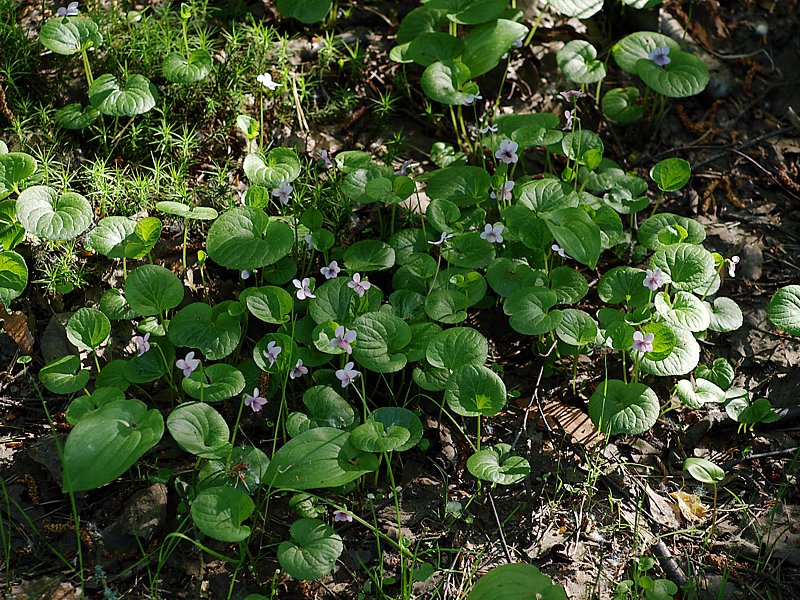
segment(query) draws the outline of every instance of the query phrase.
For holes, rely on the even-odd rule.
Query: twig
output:
[[[488,490],[487,493],[495,519],[497,524],[501,542],[506,558],[509,563],[513,562],[513,560],[507,545],[502,526],[495,505],[492,494],[490,490]]]
[[[660,540],[652,546],[651,550],[658,560],[668,579],[674,583],[680,588],[684,588],[689,587],[690,583],[677,561],[672,555],[663,540]]]
[[[800,446],[795,446],[795,447],[761,453],[747,455],[728,461],[722,465],[722,469],[726,471],[735,466],[744,462],[748,462],[752,460],[782,456],[786,456],[798,453],[800,450]]]
[[[550,355],[556,346],[556,341],[551,346],[543,356],[543,359],[532,394],[531,399],[525,412],[522,425],[515,438],[512,444],[512,448],[515,448],[521,435],[527,430],[527,421],[532,407],[535,402],[546,427],[551,435],[555,435],[555,431],[550,427],[540,402],[539,395],[539,389],[547,360]]]

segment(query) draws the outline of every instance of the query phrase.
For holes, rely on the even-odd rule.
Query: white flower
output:
[[[728,272],[730,277],[735,277],[735,273],[736,267],[740,261],[740,257],[737,255],[733,255],[729,260]]]
[[[340,325],[335,329],[335,337],[330,341],[330,345],[345,350],[348,354],[352,354],[352,342],[354,342],[357,336],[357,331],[346,329],[345,327]]]
[[[566,124],[563,130],[568,130],[572,129],[573,125],[573,120],[575,115],[575,111],[565,110],[564,115],[566,119]]]
[[[343,369],[340,369],[335,372],[335,376],[341,381],[341,387],[343,388],[350,384],[354,379],[360,375],[358,371],[354,369],[354,362],[347,362]]]
[[[254,412],[259,412],[266,403],[267,402],[266,398],[262,397],[260,394],[259,388],[255,388],[252,396],[247,395],[244,400],[245,406],[251,407]]]
[[[309,233],[304,236],[304,240],[307,245],[308,250],[312,250],[313,248],[313,237],[311,233]]]
[[[352,515],[344,511],[338,510],[333,511],[334,518],[334,522],[352,522],[353,520]]]
[[[303,300],[307,298],[317,298],[312,292],[310,288],[310,278],[304,278],[302,281],[298,279],[294,279],[292,282],[297,289],[296,296],[299,300]]]
[[[655,291],[660,288],[664,284],[663,277],[663,273],[659,267],[654,270],[646,269],[646,276],[643,282],[643,285],[648,288],[652,291]]]
[[[499,191],[501,195],[501,200],[506,201],[511,201],[513,196],[512,191],[515,185],[515,182],[510,180],[505,182],[502,187]],[[489,196],[493,199],[497,199],[498,196],[497,193],[493,191]]]
[[[488,124],[484,127],[479,129],[479,130],[481,134],[485,134],[489,132],[495,133],[498,131],[498,127],[495,125]]]
[[[445,242],[455,236],[452,233],[442,232],[439,240],[435,241],[428,241],[428,245],[429,244],[436,246],[441,246]]]
[[[494,225],[486,224],[484,230],[480,235],[481,238],[491,243],[502,243],[504,239],[502,233],[505,227],[500,223],[495,223]]]
[[[150,345],[149,340],[151,333],[147,333],[143,336],[133,336],[133,342],[135,343],[137,350],[137,355],[140,356],[149,351],[151,346]]]
[[[477,94],[467,94],[464,100],[464,104],[467,105],[471,105],[477,100],[483,99],[482,95],[479,93],[475,93]]]
[[[393,173],[396,175],[406,175],[408,172],[413,162],[411,159],[406,159],[403,163],[399,170],[397,170]]]
[[[282,352],[282,348],[279,346],[277,346],[275,341],[270,341],[267,346],[267,349],[263,351],[264,357],[269,360],[270,366],[273,367],[277,359],[278,355]]]
[[[363,297],[367,290],[371,287],[371,283],[369,281],[365,280],[362,281],[359,273],[355,273],[352,280],[347,283],[347,286],[354,290],[359,296],[359,297]]]
[[[246,269],[245,269],[241,271],[240,276],[242,280],[248,280],[251,275],[250,271]]]
[[[633,333],[634,340],[631,348],[641,353],[652,352],[653,349],[654,333],[648,333],[644,336],[640,330]]]
[[[77,16],[79,13],[78,9],[79,3],[75,1],[69,3],[67,7],[59,7],[56,13],[58,17],[64,17]]]
[[[192,351],[187,354],[184,359],[180,359],[176,361],[177,368],[181,369],[183,373],[184,377],[188,377],[198,368],[200,364],[200,360],[194,358],[196,352]]]
[[[299,358],[294,368],[290,371],[289,375],[291,379],[295,379],[303,376],[308,374],[308,368],[303,365],[303,360]]]
[[[272,193],[273,196],[279,198],[281,202],[285,205],[289,203],[289,197],[293,191],[293,187],[287,181],[283,180],[280,184],[278,188],[273,190]]]
[[[257,76],[257,81],[270,90],[273,91],[278,87],[283,85],[273,81],[271,73],[267,72]]]
[[[327,279],[332,279],[337,278],[339,273],[341,270],[339,266],[338,267],[338,262],[334,260],[328,266],[320,268],[320,273]]]
[[[500,145],[495,154],[496,158],[506,164],[517,163],[518,159],[516,152],[518,148],[518,143],[507,139],[501,141]]]
[[[569,258],[569,256],[565,253],[564,249],[559,246],[559,245],[554,243],[553,245],[552,243],[551,249],[555,252],[562,258]]]

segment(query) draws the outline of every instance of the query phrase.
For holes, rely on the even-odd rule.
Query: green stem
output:
[[[187,20],[182,18],[181,20],[182,24],[183,35],[185,54],[187,61],[188,61],[190,55],[189,51],[188,38],[188,31]]]
[[[184,277],[186,277],[187,269],[187,249],[188,227],[188,218],[186,218],[184,225],[184,232],[182,248],[182,261],[183,271]]]
[[[82,48],[81,52],[82,56],[83,64],[88,85],[90,86],[93,84],[94,80],[88,58],[87,50]]]

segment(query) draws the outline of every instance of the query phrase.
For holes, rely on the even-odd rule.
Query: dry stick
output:
[[[552,435],[556,435],[556,432],[550,427],[540,402],[539,395],[539,389],[546,364],[548,358],[556,346],[556,341],[551,346],[543,356],[542,364],[540,368],[532,395],[524,416],[522,425],[515,438],[512,444],[512,448],[516,447],[517,443],[523,432],[527,430],[528,415],[529,415],[534,402],[536,402],[537,407],[548,431]]]
[[[513,560],[507,545],[502,526],[495,505],[492,494],[490,490],[488,490],[487,493],[495,519],[497,523],[500,536],[501,542],[506,558],[509,563],[513,562]]]
[[[735,466],[742,463],[763,458],[768,458],[782,456],[788,456],[800,452],[800,446],[795,446],[795,447],[755,454],[753,454],[738,458],[728,461],[722,465],[722,469],[726,471]]]

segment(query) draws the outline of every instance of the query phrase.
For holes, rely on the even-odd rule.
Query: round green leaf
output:
[[[475,365],[480,366],[484,365],[488,356],[488,343],[485,337],[476,330],[469,327],[453,327],[442,331],[434,336],[428,344],[426,354],[427,361],[435,368],[445,368],[454,371],[469,365]]]
[[[473,166],[453,166],[434,171],[428,180],[426,191],[429,198],[434,201],[439,200],[446,200],[460,207],[472,206],[484,202],[489,192],[491,181],[489,173],[484,169]]]
[[[690,244],[701,244],[706,236],[705,229],[703,225],[692,219],[669,213],[659,213],[648,219],[640,225],[637,235],[640,243],[650,250],[659,250],[668,245],[660,241],[664,233],[670,233],[679,227],[686,231],[687,236],[683,241]]]
[[[178,202],[170,201],[161,201],[156,204],[156,209],[167,214],[191,220],[213,220],[218,217],[218,213],[215,209],[208,207],[202,207],[192,206]]]
[[[101,113],[93,106],[89,105],[84,108],[80,103],[71,103],[58,110],[54,116],[55,123],[65,129],[79,130],[88,127],[96,121]]]
[[[679,380],[676,386],[676,393],[681,402],[693,409],[700,409],[705,403],[722,403],[725,399],[725,392],[715,384],[705,379],[697,379],[694,385],[690,380]]]
[[[55,189],[45,186],[33,186],[24,190],[19,196],[17,203],[17,218],[27,231],[39,237],[55,241],[74,239],[91,225],[93,212],[90,204],[83,196],[74,192],[69,192],[59,195]]]
[[[293,309],[294,303],[290,294],[282,288],[274,286],[265,286],[257,288],[247,288],[240,296],[239,300],[245,304],[250,313],[263,322],[279,325],[287,321]]]
[[[294,522],[290,530],[291,540],[281,542],[277,550],[277,554],[280,565],[290,576],[300,580],[312,580],[319,579],[331,572],[343,550],[343,545],[341,537],[335,533],[333,528],[318,519],[312,518],[303,518]]]
[[[70,394],[78,391],[84,388],[88,382],[90,377],[90,371],[82,369],[80,359],[74,355],[67,355],[50,362],[41,369],[39,373],[39,378],[47,389],[51,392],[57,394]]]
[[[104,405],[125,400],[123,391],[114,387],[102,387],[97,389],[90,395],[83,395],[71,401],[65,413],[66,418],[69,423],[73,425],[77,424],[81,419],[95,413]]]
[[[121,290],[112,288],[105,291],[101,297],[99,308],[110,320],[130,320],[136,317],[136,313],[129,306]]]
[[[693,457],[685,459],[683,467],[693,478],[702,483],[711,484],[715,485],[723,480],[725,476],[724,470],[714,463],[706,459]]]
[[[509,563],[493,568],[481,577],[467,597],[467,600],[516,600],[541,598],[541,600],[567,600],[565,590],[560,586],[554,585],[549,577],[541,573],[537,567],[526,563]],[[559,0],[559,4],[585,2],[591,0]],[[598,6],[602,6],[601,0]]]
[[[89,245],[94,251],[110,258],[118,259],[126,257],[125,250],[128,238],[133,232],[137,223],[128,217],[118,216],[110,216],[100,220],[96,228],[91,231],[89,235]]]
[[[236,270],[260,268],[275,263],[288,254],[294,243],[294,235],[291,228],[283,222],[272,220],[261,210],[250,207],[236,207],[221,215],[210,227],[206,242],[208,254],[218,264]]]
[[[650,176],[662,192],[674,192],[684,187],[691,177],[691,166],[689,162],[680,158],[669,158],[658,162],[650,171]]]
[[[588,283],[583,275],[574,268],[567,266],[561,266],[551,270],[550,277],[550,286],[557,296],[557,302],[560,304],[575,304],[583,298],[588,293],[589,287]]]
[[[715,271],[714,259],[710,252],[699,246],[685,243],[680,243],[667,246],[657,251],[651,258],[651,269],[660,268],[666,276],[665,282],[670,282],[675,289],[691,291],[705,282],[710,280]]]
[[[197,370],[188,377],[182,379],[181,385],[186,394],[202,402],[216,402],[235,397],[245,389],[245,379],[243,374],[233,366],[222,363],[212,365]]]
[[[64,449],[64,491],[74,492],[94,489],[111,482],[136,463],[140,457],[162,438],[164,427],[163,418],[157,409],[148,410],[146,405],[138,400],[124,400],[106,404],[94,413],[80,420],[69,434]]]
[[[31,156],[25,153],[19,152],[6,152],[0,154],[0,199],[7,197],[13,192],[18,191],[18,184],[31,176],[35,173],[37,166],[36,160]]]
[[[495,259],[489,266],[486,273],[487,280],[492,289],[501,296],[506,297],[520,289],[532,286],[542,286],[547,283],[543,272],[532,269],[528,264],[521,260],[513,260],[504,257]]]
[[[73,313],[68,322],[66,328],[67,339],[79,349],[88,351],[95,350],[107,341],[110,335],[111,327],[108,317],[102,312],[94,308],[84,307]]]
[[[497,19],[478,26],[471,30],[464,39],[465,49],[462,59],[470,78],[476,78],[491,70],[497,66],[503,56],[514,47],[515,42],[524,39],[529,29],[520,23],[505,19]],[[493,0],[483,0],[482,4],[487,4]]]
[[[597,52],[593,45],[584,40],[571,40],[556,54],[556,62],[566,78],[572,82],[582,84],[592,84],[604,79],[606,75],[606,68],[602,61],[597,60]]]
[[[395,256],[394,249],[386,243],[379,240],[362,240],[351,245],[344,253],[343,257],[344,263],[347,269],[352,272],[358,272],[384,270],[391,268],[395,262]]]
[[[347,286],[348,279],[341,276],[324,283],[315,290],[316,298],[309,301],[309,314],[315,322],[319,324],[331,321],[341,324],[349,324],[360,313],[376,311],[380,306],[382,299],[382,293],[375,284],[371,286],[363,297],[367,299],[366,306],[362,306],[362,299],[352,289]]]
[[[599,384],[589,401],[589,414],[594,424],[602,431],[610,435],[622,434],[637,435],[649,430],[656,422],[660,413],[660,405],[656,394],[646,385],[636,382],[627,383],[613,378]]]
[[[369,421],[358,426],[351,432],[350,443],[356,448],[365,452],[372,452],[377,453],[390,452],[395,450],[406,444],[410,437],[410,431],[404,427],[395,425],[385,427],[383,423],[374,421]]]
[[[226,301],[213,307],[201,302],[190,304],[176,313],[170,322],[168,334],[170,339],[175,345],[199,349],[205,357],[211,360],[219,360],[229,356],[237,347],[242,337],[241,317],[237,314],[232,314],[237,308],[241,310],[241,305],[234,301]]]
[[[260,152],[250,153],[245,158],[243,167],[246,175],[252,184],[276,189],[282,182],[293,182],[301,173],[301,164],[295,151],[289,148],[275,147],[266,156]]]
[[[767,315],[770,321],[777,327],[790,333],[791,335],[800,336],[800,285],[789,285],[778,290],[772,297],[767,307]]]
[[[643,31],[630,34],[622,39],[613,46],[612,51],[615,60],[622,69],[630,73],[635,73],[637,64],[640,59],[647,59],[650,52],[658,47],[669,46],[671,58],[673,51],[680,51],[680,45],[667,35],[649,31]]]
[[[669,54],[670,62],[661,68],[648,58],[638,60],[635,67],[635,71],[648,86],[661,95],[672,98],[681,98],[696,95],[704,90],[710,79],[710,74],[704,62],[692,54],[672,49]]]
[[[520,205],[529,208],[538,216],[559,209],[578,206],[578,197],[568,185],[555,178],[543,178],[545,179],[532,180],[522,183],[517,189],[518,198]]]
[[[436,289],[425,297],[425,313],[433,320],[448,324],[453,324],[463,322],[467,317],[466,309],[467,305],[467,300],[465,294],[458,290],[452,289]]]
[[[564,136],[561,131],[539,127],[524,126],[514,131],[511,136],[512,140],[518,143],[520,147],[524,148],[533,147],[545,147],[560,144]]]
[[[354,319],[351,326],[358,334],[353,349],[353,358],[361,365],[370,370],[382,373],[394,372],[403,368],[407,361],[405,355],[400,352],[411,340],[411,329],[403,320],[387,312],[380,311],[363,314]]]
[[[561,316],[561,311],[555,311],[547,312],[557,303],[557,296],[555,292],[543,287],[534,286],[520,289],[512,293],[506,300],[503,306],[503,310],[509,317],[509,323],[511,327],[520,333],[527,335],[539,335],[554,330],[560,322]]]
[[[556,328],[556,334],[561,341],[572,346],[581,347],[594,342],[598,333],[597,325],[593,318],[583,311],[574,309],[566,309],[561,312],[561,318],[560,322]]]
[[[190,512],[193,522],[202,533],[214,539],[230,543],[243,541],[250,535],[251,531],[249,527],[242,524],[254,511],[255,505],[251,498],[244,491],[227,486],[217,486],[204,489],[198,493],[192,502]]]
[[[643,373],[659,376],[674,376],[687,374],[694,370],[699,361],[700,353],[700,346],[690,331],[678,328],[671,329],[675,336],[675,344],[667,356],[658,360],[654,360],[646,355],[640,359],[640,369]],[[639,354],[632,352],[632,356]]]
[[[298,413],[293,413],[289,416],[296,415],[303,417],[296,419],[296,426],[293,432],[287,419],[287,426],[292,437],[296,437],[298,434],[313,428],[322,427],[327,427],[339,429],[347,429],[355,422],[356,416],[354,409],[347,401],[329,386],[314,386],[306,391],[303,396],[303,402],[307,408],[306,414]]]
[[[433,100],[447,105],[461,105],[465,103],[467,96],[461,90],[470,77],[470,71],[464,63],[458,60],[436,61],[425,69],[421,79],[421,86],[426,95]]]
[[[350,433],[329,427],[318,427],[301,433],[282,446],[273,456],[264,480],[275,489],[288,489],[301,490],[342,486],[378,468],[378,460],[374,454],[366,454],[354,448],[349,442]]]
[[[727,333],[739,329],[743,323],[743,316],[741,310],[736,302],[731,299],[724,297],[714,298],[713,304],[706,302],[703,303],[710,316],[710,323],[708,328],[712,331]]]
[[[497,444],[497,445],[482,449],[471,456],[467,461],[467,468],[472,475],[478,479],[502,485],[512,485],[525,479],[529,474],[531,469],[528,461],[523,457],[514,455],[512,448],[509,444]]]
[[[102,43],[103,38],[96,23],[91,19],[79,16],[66,18],[56,17],[49,20],[42,26],[39,39],[44,46],[57,54],[64,55],[71,55],[86,50],[90,47],[99,48]]]
[[[0,252],[0,303],[8,307],[13,300],[21,295],[27,285],[28,279],[28,271],[27,266],[22,256],[13,251]]]
[[[395,448],[395,451],[402,452],[410,449],[418,444],[423,435],[423,427],[419,417],[413,411],[400,407],[381,407],[372,412],[367,419],[370,421],[374,421],[382,424],[387,431],[394,427],[399,427],[409,432],[409,436],[406,442]]]
[[[463,416],[493,416],[502,410],[506,402],[506,388],[501,378],[493,371],[481,365],[468,365],[455,371],[448,380],[444,397],[451,410]]]
[[[409,43],[403,54],[403,58],[413,61],[425,68],[435,62],[455,59],[461,56],[464,48],[464,41],[443,32],[428,32],[419,36]]]
[[[230,449],[229,439],[230,433],[227,424],[222,416],[212,407],[203,403],[190,402],[182,404],[172,411],[167,419],[166,425],[171,435],[182,449],[196,456],[210,458],[221,456],[225,452]]]
[[[683,328],[693,332],[701,332],[709,328],[711,319],[709,312],[702,301],[690,292],[677,291],[672,299],[664,291],[656,294],[654,303],[656,310],[666,323],[677,328]]]
[[[132,309],[140,316],[160,315],[166,310],[178,306],[183,300],[184,290],[183,286],[176,276],[166,268],[156,265],[142,265],[131,272],[125,283],[125,296]]]
[[[416,367],[412,373],[413,381],[421,388],[427,391],[435,392],[442,391],[446,388],[447,383],[450,376],[450,371],[446,369],[438,369],[425,365],[425,368]]]
[[[155,106],[158,95],[156,88],[147,78],[142,75],[136,74],[129,76],[125,83],[121,88],[116,78],[110,74],[104,74],[94,80],[88,91],[90,102],[100,113],[116,117],[128,117],[148,112]]]
[[[595,268],[601,251],[600,228],[585,211],[579,208],[562,208],[546,214],[544,218],[548,228],[561,248],[572,258],[583,264],[587,265],[591,268]]]
[[[609,119],[618,123],[624,124],[628,124],[636,122],[642,119],[644,115],[644,110],[640,103],[637,102],[640,96],[639,88],[632,87],[617,88],[611,90],[604,95],[602,101],[602,110],[604,115]]]
[[[718,358],[713,361],[711,368],[705,365],[699,365],[695,371],[695,376],[698,378],[708,380],[724,390],[728,390],[732,385],[735,374],[734,367],[724,358]]]
[[[206,50],[198,49],[191,53],[188,59],[180,53],[174,52],[167,55],[162,65],[162,71],[166,79],[173,83],[184,84],[195,83],[201,81],[211,72],[213,65],[212,57]]]
[[[612,304],[625,304],[633,308],[643,307],[649,300],[649,289],[643,285],[646,274],[644,270],[625,266],[621,266],[612,269],[602,275],[598,283],[598,296],[605,302]]]
[[[332,5],[332,0],[277,0],[277,8],[283,16],[296,19],[301,22],[306,24],[315,23],[323,20],[330,10]]]

